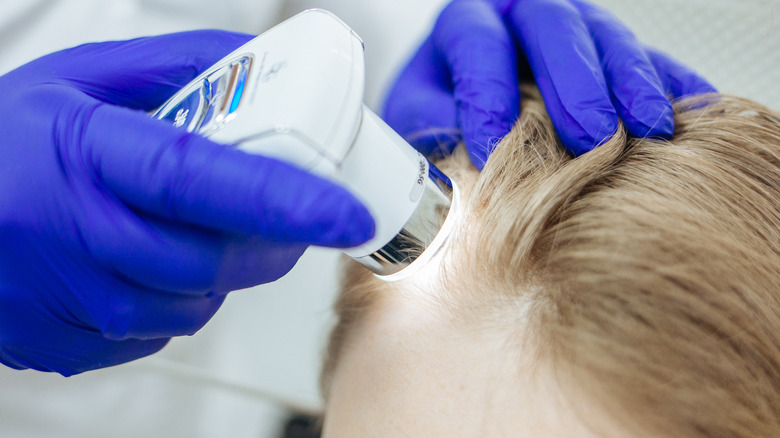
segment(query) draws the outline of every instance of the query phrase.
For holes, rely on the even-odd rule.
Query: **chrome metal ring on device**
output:
[[[451,223],[445,225],[450,214],[457,204],[457,186],[445,175],[430,163],[428,176],[421,199],[415,211],[397,235],[381,249],[369,255],[355,259],[383,279],[392,281],[398,279],[394,274],[398,274],[403,270],[426,254],[426,259],[433,256],[446,239],[451,227]]]

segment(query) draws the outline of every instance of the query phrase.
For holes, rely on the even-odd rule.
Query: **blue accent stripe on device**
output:
[[[237,108],[240,102],[243,93],[247,75],[246,70],[242,71],[234,92],[232,100],[229,108],[228,113],[229,114],[233,113]]]

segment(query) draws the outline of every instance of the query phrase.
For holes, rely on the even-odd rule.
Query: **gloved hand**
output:
[[[441,13],[433,31],[402,73],[389,94],[384,111],[386,122],[425,154],[441,148],[447,150],[463,139],[475,166],[481,169],[493,147],[511,128],[519,113],[519,89],[518,46],[531,70],[562,143],[575,156],[587,152],[612,136],[621,119],[632,136],[668,137],[673,134],[674,124],[670,98],[715,91],[714,87],[694,72],[663,54],[642,45],[631,32],[606,11],[579,0],[453,0]]]
[[[201,31],[119,42],[91,44],[45,56],[1,77],[0,129],[0,361],[11,367],[53,371],[66,375],[118,364],[151,354],[162,348],[170,337],[195,333],[215,313],[228,291],[274,280],[288,272],[309,244],[348,248],[371,238],[375,224],[366,209],[346,190],[285,164],[214,143],[154,119],[144,112],[154,109],[199,73],[251,37],[218,31]]]

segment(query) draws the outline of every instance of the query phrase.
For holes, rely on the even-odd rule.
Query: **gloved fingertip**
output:
[[[695,92],[698,94],[719,93],[720,91],[713,85],[704,79],[698,86],[699,87],[695,88]]]
[[[560,139],[567,151],[576,157],[592,150],[610,140],[618,128],[619,124],[617,115],[614,111],[600,110],[596,110],[588,111],[582,122],[578,125],[580,129],[574,129],[574,127],[565,125],[561,126],[556,126]],[[579,134],[575,133],[579,130]]]
[[[490,155],[495,148],[495,146],[499,140],[498,139],[483,141],[485,142],[472,140],[465,141],[465,145],[470,159],[474,166],[480,171],[484,168]]]
[[[501,141],[511,130],[519,115],[519,96],[508,106],[493,104],[488,104],[481,107],[472,105],[461,116],[464,128],[463,138],[471,160],[477,169],[482,170],[487,160]],[[489,110],[483,108],[494,108]]]
[[[655,104],[650,113],[659,115],[650,123],[644,124],[637,131],[631,126],[627,126],[630,134],[635,137],[668,138],[674,134],[675,123],[674,122],[674,112],[670,102]]]
[[[565,149],[574,157],[578,157],[587,153],[598,147],[598,144],[592,143],[578,143],[568,144],[564,143]]]
[[[322,221],[323,227],[311,243],[320,246],[343,248],[353,247],[364,243],[375,236],[375,222],[367,208],[351,195],[345,192],[329,204],[327,208],[330,219]]]
[[[674,98],[679,98],[687,96],[714,93],[719,92],[709,81],[690,68],[664,53],[649,47],[644,48],[654,68],[663,82],[666,94]]]
[[[617,113],[613,111],[606,111],[600,113],[598,117],[601,121],[592,125],[592,126],[591,133],[592,143],[597,147],[611,139],[614,134],[618,129],[619,123]]]
[[[644,109],[643,114],[636,118],[626,117],[625,124],[629,134],[633,137],[642,138],[646,137],[663,138],[670,138],[674,133],[674,110],[670,101],[665,101],[652,104],[648,104]]]
[[[366,242],[374,237],[376,231],[375,226],[375,222],[369,211],[362,204],[353,204],[352,210],[348,215],[350,219],[341,239],[336,242],[341,246],[348,247],[356,246]]]
[[[469,156],[471,161],[478,171],[482,171],[487,161],[487,155],[482,148],[477,150],[469,150]]]
[[[715,86],[708,81],[702,77],[697,75],[693,75],[687,79],[686,84],[682,87],[683,89],[681,97],[684,96],[700,95],[704,94],[717,93],[719,92]]]

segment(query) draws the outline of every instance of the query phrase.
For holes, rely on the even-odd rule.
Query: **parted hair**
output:
[[[437,279],[445,298],[441,304],[466,325],[500,317],[500,324],[515,325],[527,334],[536,362],[551,367],[563,387],[575,388],[624,425],[656,434],[689,437],[780,437],[780,115],[753,102],[730,96],[706,96],[675,102],[676,133],[670,140],[628,138],[622,127],[611,140],[581,157],[571,158],[560,145],[537,91],[525,88],[521,119],[494,151],[481,174],[470,167],[461,151],[437,164],[462,185],[466,206]],[[326,397],[328,380],[351,329],[382,292],[383,285],[357,265],[345,268],[343,289],[335,308],[340,320],[332,333],[322,379]]]

